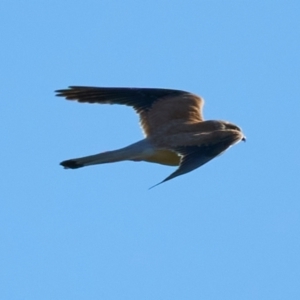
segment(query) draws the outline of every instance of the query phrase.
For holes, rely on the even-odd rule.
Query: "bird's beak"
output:
[[[242,141],[246,142],[246,138],[247,137],[243,136]]]

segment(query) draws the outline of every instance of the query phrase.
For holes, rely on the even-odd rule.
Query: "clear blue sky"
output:
[[[3,1],[0,9],[1,53],[1,111],[0,254],[0,299],[73,299],[202,299],[206,300],[225,299],[300,299],[300,161],[299,156],[300,98],[300,1],[149,1],[117,0],[93,1],[29,1]],[[65,170],[59,166],[59,161],[123,147],[142,138],[137,116],[131,108],[119,106],[78,104],[54,96],[54,89],[65,88],[70,85],[157,87],[183,89],[205,97],[204,115],[206,119],[221,119],[230,121],[242,127],[247,137],[247,142],[238,144],[221,156],[195,171],[148,190],[172,172],[174,168],[154,164],[127,162],[102,165],[75,170]]]

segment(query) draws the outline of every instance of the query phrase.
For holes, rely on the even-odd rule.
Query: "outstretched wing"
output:
[[[149,110],[154,102],[161,98],[168,96],[177,96],[187,94],[187,92],[178,90],[168,89],[144,88],[125,88],[103,87],[93,87],[75,86],[71,86],[67,89],[56,90],[57,96],[65,97],[68,100],[76,100],[79,102],[107,104],[119,104],[123,105],[132,106],[138,113]]]
[[[139,115],[141,124],[146,135],[154,134],[157,129],[161,129],[165,125],[175,120],[179,120],[179,122],[189,122],[189,123],[202,121],[202,111],[203,101],[200,97],[185,91],[169,89],[143,88],[123,88],[71,86],[67,89],[56,90],[57,96],[65,97],[68,100],[76,100],[79,102],[109,104],[120,104],[130,106],[132,106]]]
[[[181,159],[180,164],[178,169],[166,178],[161,182],[153,186],[153,187],[179,176],[189,172],[203,165],[222,153],[234,144],[240,141],[243,137],[241,133],[237,131],[231,130],[229,131],[219,131],[219,138],[217,138],[218,132],[214,132],[210,135],[212,135],[213,139],[210,143],[206,143],[202,145],[189,146],[185,147],[179,147],[174,150],[181,155]]]

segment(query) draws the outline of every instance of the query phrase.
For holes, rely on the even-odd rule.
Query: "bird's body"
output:
[[[162,182],[191,171],[207,162],[223,152],[233,144],[246,139],[238,126],[224,121],[204,121],[202,115],[203,99],[195,95],[184,91],[164,89],[120,88],[74,87],[63,90],[58,90],[56,95],[65,97],[69,100],[76,100],[80,102],[107,104],[122,104],[132,106],[140,116],[140,122],[146,138],[138,142],[121,149],[105,152],[90,156],[64,161],[60,164],[66,168],[77,168],[91,165],[129,160],[134,161],[144,161],[180,167]]]

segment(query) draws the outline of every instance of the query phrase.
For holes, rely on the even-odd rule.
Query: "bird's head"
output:
[[[241,141],[242,139],[242,141],[246,141],[246,138],[242,131],[242,129],[236,125],[226,121],[220,121],[221,124],[223,128],[221,129],[230,130],[234,130],[240,132],[242,135]]]

